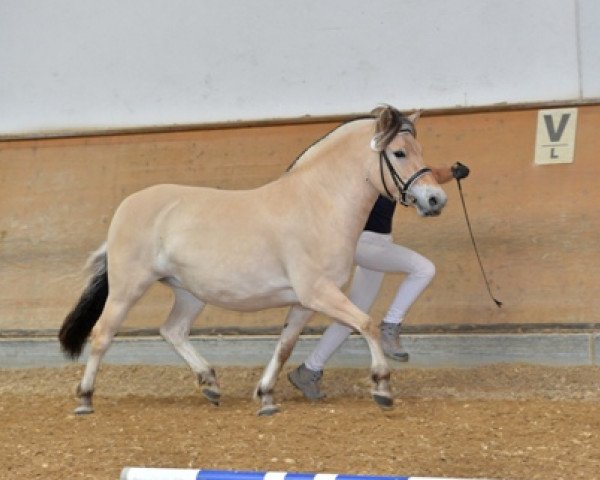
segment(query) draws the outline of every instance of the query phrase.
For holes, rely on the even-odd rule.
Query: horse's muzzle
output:
[[[447,202],[447,197],[444,191],[437,191],[435,192],[429,192],[427,196],[421,201],[416,201],[416,206],[419,213],[424,216],[437,216],[440,214]]]

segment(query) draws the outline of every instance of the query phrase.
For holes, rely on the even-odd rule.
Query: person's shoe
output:
[[[405,362],[409,360],[409,354],[402,347],[400,340],[400,334],[401,324],[387,323],[383,322],[380,325],[380,334],[381,332],[380,342],[385,355],[399,362]]]
[[[323,371],[314,371],[307,368],[304,363],[290,372],[288,375],[288,379],[292,384],[294,386],[302,392],[305,397],[311,400],[316,400],[324,398],[326,395],[320,391],[320,382],[323,375]]]

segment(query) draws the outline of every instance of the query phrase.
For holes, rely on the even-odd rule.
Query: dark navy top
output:
[[[384,234],[390,234],[392,230],[392,221],[396,206],[396,202],[391,200],[384,196],[380,195],[374,205],[367,220],[364,230]]]

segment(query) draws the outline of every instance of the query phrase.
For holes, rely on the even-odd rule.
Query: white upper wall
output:
[[[580,0],[577,2],[579,9],[579,25],[581,52],[580,56],[581,80],[581,96],[584,98],[600,98],[600,32],[598,27],[600,18],[600,2],[597,0]]]
[[[121,128],[167,126],[245,120],[275,119],[365,112],[384,102],[402,109],[486,106],[501,103],[572,101],[600,98],[600,2],[594,0],[139,0],[1,0],[0,5],[0,136]]]

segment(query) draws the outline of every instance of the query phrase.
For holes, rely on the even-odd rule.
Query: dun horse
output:
[[[243,311],[259,310],[272,307],[291,306],[276,349],[255,389],[254,396],[262,402],[258,414],[268,415],[279,411],[273,400],[274,387],[280,370],[289,357],[304,325],[316,311],[358,330],[366,339],[371,355],[372,397],[384,409],[393,405],[389,384],[390,371],[379,343],[378,325],[351,302],[340,290],[350,276],[356,243],[377,196],[381,193],[413,207],[423,216],[439,215],[446,202],[446,195],[422,162],[421,148],[415,137],[414,123],[418,114],[406,117],[390,106],[375,109],[370,116],[353,120],[338,127],[306,150],[281,177],[256,189],[237,191],[174,185],[158,185],[137,192],[125,199],[116,211],[108,232],[107,240],[90,258],[91,278],[78,303],[64,321],[58,336],[63,350],[72,357],[80,356],[87,337],[91,335],[91,350],[82,379],[77,389],[79,400],[75,413],[91,413],[95,379],[102,359],[128,312],[153,282],[161,281],[174,291],[174,305],[160,332],[195,373],[204,396],[212,403],[219,404],[220,391],[214,369],[192,346],[189,340],[191,326],[206,304]]]

